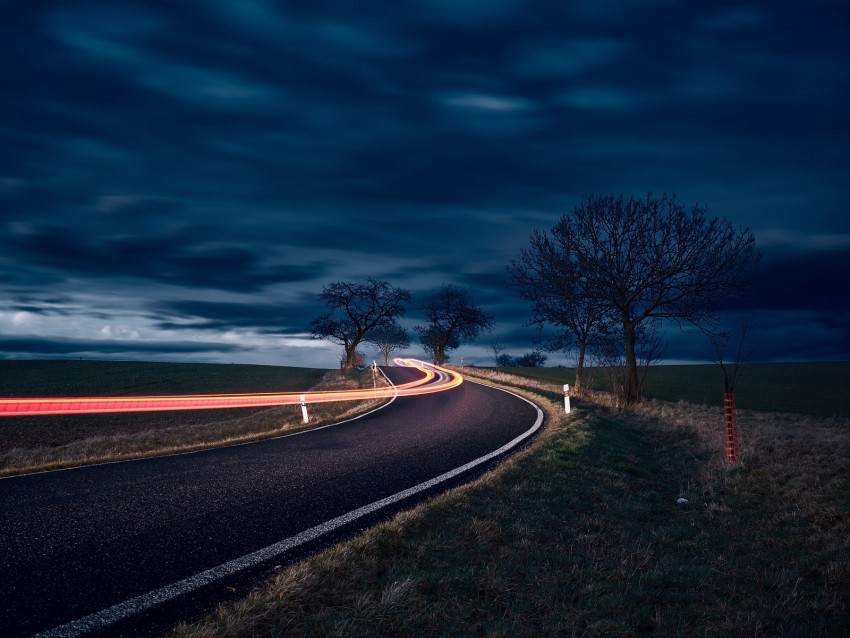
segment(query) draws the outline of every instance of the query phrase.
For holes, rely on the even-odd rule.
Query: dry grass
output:
[[[295,432],[351,418],[374,409],[387,400],[315,404],[308,407],[309,423],[303,424],[300,406],[285,406],[260,409],[141,413],[136,414],[9,417],[0,422],[0,476],[4,476],[91,464],[185,452],[258,440]],[[313,390],[353,389],[373,386],[371,373],[349,379],[341,378],[338,372],[329,372]],[[379,386],[388,385],[383,376],[379,375]]]
[[[530,446],[467,486],[455,489],[287,569],[240,602],[226,605],[197,625],[177,627],[175,637],[311,635],[315,636],[466,635],[497,636],[709,636],[845,636],[850,622],[850,430],[846,421],[747,413],[741,416],[743,466],[732,470],[723,465],[719,412],[710,408],[650,402],[627,414],[583,400],[569,417],[562,415],[561,399],[525,392],[547,408],[548,425]],[[547,396],[559,395],[560,387],[539,387]],[[530,381],[500,378],[527,387]],[[688,505],[677,505],[678,496],[688,498]]]

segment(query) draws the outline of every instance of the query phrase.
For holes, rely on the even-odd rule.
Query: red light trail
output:
[[[20,416],[139,412],[260,407],[300,404],[302,394],[307,404],[340,401],[348,401],[418,395],[443,391],[461,385],[464,377],[453,371],[412,359],[396,359],[395,364],[415,368],[424,373],[422,378],[401,385],[382,388],[338,391],[199,395],[110,397],[9,398],[0,400],[0,416]]]

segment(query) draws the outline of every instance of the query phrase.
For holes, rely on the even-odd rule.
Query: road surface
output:
[[[156,615],[154,602],[197,593],[210,581],[220,586],[246,570],[281,563],[305,540],[315,539],[325,528],[342,527],[381,499],[408,504],[423,492],[401,501],[398,494],[478,459],[537,428],[543,416],[537,408],[513,395],[465,381],[460,387],[436,394],[399,398],[387,407],[348,423],[267,441],[202,452],[0,479],[0,636],[24,636],[59,628],[53,635],[83,635],[92,630],[131,627],[137,610]],[[419,373],[411,368],[386,368],[394,384],[410,381]]]

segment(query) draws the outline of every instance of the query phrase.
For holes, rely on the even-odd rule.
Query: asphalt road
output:
[[[398,398],[389,406],[352,422],[279,439],[196,453],[0,479],[0,637],[28,636],[88,617],[75,627],[86,629],[124,617],[119,626],[133,626],[132,608],[174,593],[166,586],[182,582],[190,590],[201,581],[221,578],[215,566],[237,565],[241,557],[268,549],[254,561],[281,561],[293,543],[281,543],[336,518],[402,492],[492,452],[531,429],[539,417],[537,409],[520,398],[466,381],[460,387],[438,394]],[[385,369],[395,383],[410,381],[418,372],[405,368]],[[65,626],[61,634],[73,635],[74,627]]]

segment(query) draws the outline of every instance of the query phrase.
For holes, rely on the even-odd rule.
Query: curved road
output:
[[[0,479],[0,636],[28,636],[62,626],[54,635],[76,635],[130,617],[136,607],[172,597],[243,568],[274,559],[278,564],[299,540],[316,538],[334,518],[342,525],[381,499],[400,501],[403,492],[487,455],[539,426],[543,415],[530,403],[504,392],[469,382],[438,394],[398,398],[387,407],[347,423],[272,440],[202,452]],[[412,368],[385,368],[394,383],[408,382],[421,374]]]

